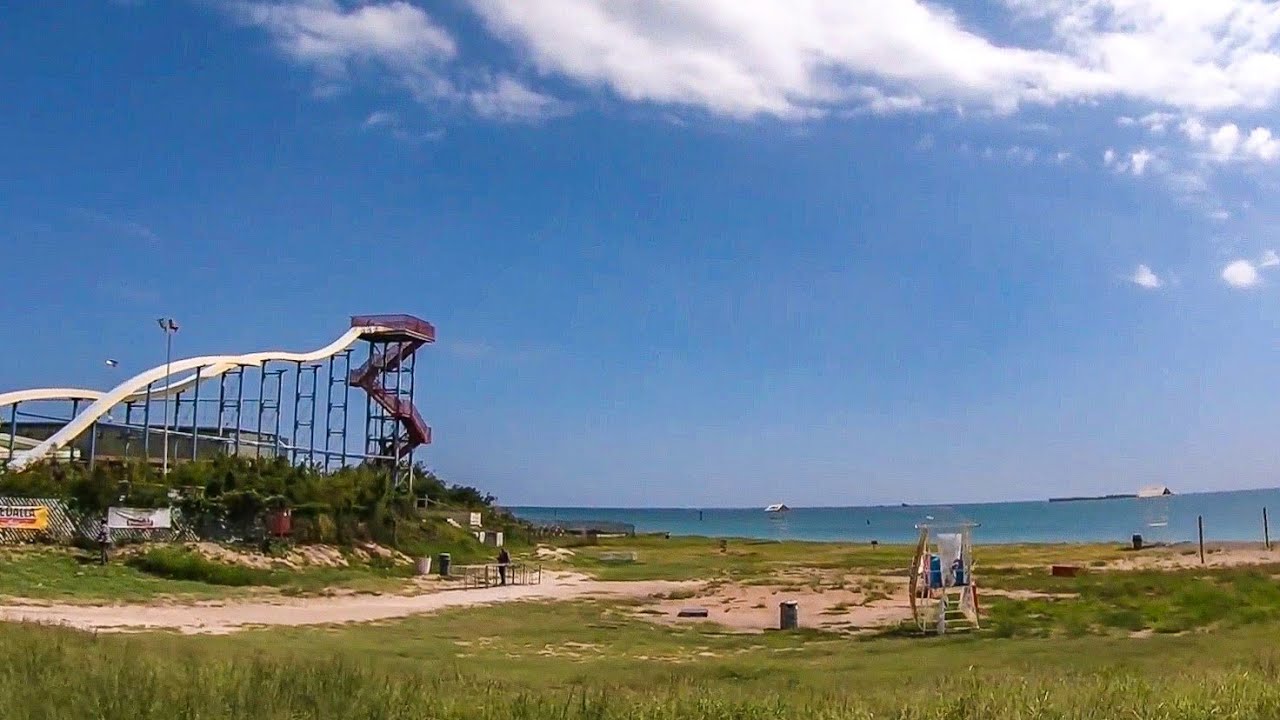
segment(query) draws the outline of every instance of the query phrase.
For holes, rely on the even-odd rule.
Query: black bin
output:
[[[1133,534],[1132,537],[1132,546],[1134,550],[1141,550],[1143,547],[1143,538],[1141,534]]]
[[[798,602],[793,600],[780,602],[780,630],[794,630],[798,628]]]
[[[449,576],[451,568],[451,557],[450,553],[440,553],[438,556],[438,562],[439,574],[442,576]]]

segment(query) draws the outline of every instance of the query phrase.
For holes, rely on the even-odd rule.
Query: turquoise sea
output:
[[[1229,492],[1188,494],[1153,498],[1130,498],[1057,502],[1039,501],[948,505],[794,508],[782,517],[769,516],[760,508],[734,509],[665,509],[520,507],[511,509],[521,518],[540,523],[566,523],[578,521],[608,521],[634,524],[638,532],[669,532],[674,535],[827,541],[908,542],[914,539],[916,523],[970,521],[980,524],[973,534],[978,543],[1052,542],[1128,542],[1133,534],[1142,534],[1147,542],[1194,541],[1197,537],[1197,517],[1203,516],[1206,540],[1233,541],[1263,541],[1263,507],[1280,513],[1280,488]]]

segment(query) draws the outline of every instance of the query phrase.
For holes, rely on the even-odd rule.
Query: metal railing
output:
[[[455,569],[462,577],[465,587],[469,588],[490,587],[503,584],[504,575],[502,570],[505,566],[505,585],[541,585],[542,573],[542,564],[531,565],[526,563],[512,562],[504,566],[496,563],[460,566]]]

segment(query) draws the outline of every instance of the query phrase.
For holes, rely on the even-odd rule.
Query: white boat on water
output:
[[[787,512],[791,509],[783,503],[776,503],[770,505],[765,508],[765,513],[778,514]]]

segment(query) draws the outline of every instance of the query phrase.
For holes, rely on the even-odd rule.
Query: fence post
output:
[[[1199,553],[1201,564],[1205,563],[1204,541],[1203,518],[1201,514],[1198,518],[1199,551]]]
[[[1271,545],[1269,537],[1269,531],[1268,512],[1265,506],[1262,508],[1264,532],[1264,541],[1265,547],[1269,552],[1271,549]]]

